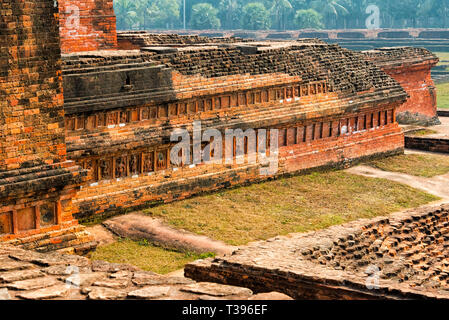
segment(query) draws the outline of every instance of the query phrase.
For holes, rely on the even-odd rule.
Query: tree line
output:
[[[117,17],[117,25],[120,30],[179,29],[184,28],[184,12],[187,29],[218,29],[233,30],[237,29],[260,30],[290,30],[310,28],[319,29],[349,29],[366,28],[365,22],[370,14],[366,10],[369,5],[376,5],[379,9],[380,28],[449,28],[449,0],[258,0],[185,0],[185,9],[183,0],[114,0],[114,7]]]

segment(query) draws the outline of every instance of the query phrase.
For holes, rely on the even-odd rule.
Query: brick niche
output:
[[[389,75],[399,82],[401,86],[405,89],[409,96],[406,102],[398,108],[397,119],[399,123],[408,124],[435,125],[440,124],[437,113],[436,89],[431,76],[431,70],[440,61],[434,54],[427,50],[422,48],[384,48],[365,52],[367,57]]]

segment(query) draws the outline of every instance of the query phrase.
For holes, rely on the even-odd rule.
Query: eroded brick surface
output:
[[[129,38],[141,50],[101,51],[64,55],[63,66],[68,156],[89,171],[90,185],[83,187],[75,202],[78,212],[75,216],[85,221],[159,203],[182,199],[198,193],[259,181],[275,176],[300,172],[310,168],[347,166],[361,159],[400,153],[403,149],[404,138],[395,118],[397,108],[405,101],[406,93],[398,83],[374,65],[366,61],[363,55],[317,40],[307,40],[284,42],[238,42],[220,43],[219,39],[204,41],[202,37],[158,36],[142,32],[121,35],[121,39]],[[226,129],[279,129],[279,170],[267,177],[260,175],[260,164],[240,163],[207,165],[175,165],[170,162],[169,153],[174,144],[169,141],[174,129],[186,129],[192,134],[194,121],[201,121],[201,132],[212,128],[224,135]],[[168,41],[172,48],[163,47],[163,41]]]
[[[114,13],[112,0],[79,0],[75,1],[69,0],[58,0],[60,18],[59,20],[61,43],[61,49],[63,53],[78,52],[96,50],[117,49],[116,17]]]
[[[120,300],[127,299],[152,300],[164,299],[175,300],[202,300],[209,299],[238,300],[259,299],[250,289],[204,282],[197,283],[190,279],[159,275],[152,272],[146,272],[129,265],[108,263],[103,261],[91,261],[87,258],[56,253],[46,254],[29,251],[10,246],[0,245],[0,261],[7,261],[11,267],[9,271],[0,270],[0,289],[4,298],[37,300],[66,299]],[[290,299],[288,297],[279,293],[272,293],[265,296],[277,299]]]
[[[255,291],[277,290],[299,299],[417,299],[426,298],[449,299],[448,277],[449,265],[448,251],[449,243],[449,206],[445,205],[441,207],[428,207],[395,214],[391,216],[359,221],[321,231],[275,238],[264,242],[256,242],[240,249],[227,257],[195,262],[186,267],[186,276],[199,281],[211,281],[248,287]]]

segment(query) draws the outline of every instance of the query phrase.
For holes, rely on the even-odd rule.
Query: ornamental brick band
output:
[[[448,256],[449,240],[449,205],[439,207],[428,207],[395,214],[391,216],[359,221],[321,231],[302,234],[294,234],[265,241],[253,243],[236,251],[231,255],[214,259],[196,261],[186,266],[185,271],[186,276],[198,281],[206,281],[250,287],[254,292],[263,292],[277,290],[297,299],[449,299],[449,260]]]

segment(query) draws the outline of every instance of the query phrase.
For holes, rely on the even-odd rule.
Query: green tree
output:
[[[173,28],[178,22],[179,24],[181,1],[179,0],[151,0],[145,12],[146,13],[145,26],[144,24],[145,30],[149,24],[149,28]]]
[[[195,29],[216,29],[220,28],[221,24],[220,20],[217,16],[218,10],[208,3],[200,3],[192,6],[192,13],[190,22],[190,26]]]
[[[239,0],[222,0],[220,1],[219,10],[222,24],[225,29],[235,29],[239,27],[240,21],[240,14],[239,9],[241,9],[241,7],[238,1]]]
[[[328,27],[338,27],[336,22],[339,17],[349,14],[349,12],[343,4],[344,0],[312,0],[310,4],[311,8],[315,9],[316,11],[321,13],[325,18],[327,28]]]
[[[273,16],[276,27],[277,26],[278,30],[285,30],[285,23],[286,17],[288,14],[293,8],[291,3],[287,0],[273,0],[272,5],[270,11]]]
[[[117,29],[124,30],[131,29],[135,20],[136,14],[135,8],[136,9],[134,1],[128,0],[114,0],[114,10],[116,14],[117,18]]]
[[[296,25],[299,29],[313,28],[314,29],[322,29],[324,26],[322,22],[322,17],[319,13],[312,9],[308,9],[306,10],[300,10],[296,11],[295,18],[294,18]]]
[[[387,28],[405,28],[410,27],[445,28],[449,27],[449,0],[402,0],[398,1],[388,0],[187,0],[186,5],[186,16],[194,28],[218,28],[221,22],[226,29],[234,29],[242,27],[241,23],[246,20],[244,28],[268,29],[270,24],[277,29],[297,28],[299,26],[314,26],[316,18],[309,14],[301,13],[303,21],[311,20],[307,23],[299,23],[295,17],[298,10],[306,10],[313,9],[322,16],[321,22],[328,28],[364,28],[367,15],[365,10],[369,4],[377,5],[380,9],[381,26]],[[127,29],[177,28],[182,26],[182,15],[184,10],[182,0],[114,0],[114,7],[117,18],[117,27],[122,30]],[[251,7],[256,15],[253,19],[249,16],[243,19],[244,12],[243,7],[249,9],[248,4],[257,2],[271,13],[270,23],[266,24],[262,7]]]
[[[251,30],[264,30],[270,28],[270,17],[269,12],[262,3],[249,3],[243,7],[243,13],[242,22],[243,28]]]

